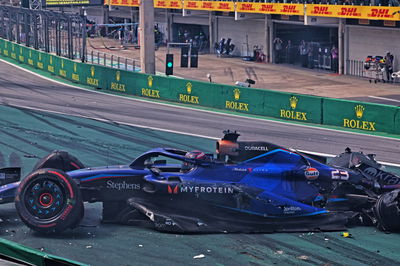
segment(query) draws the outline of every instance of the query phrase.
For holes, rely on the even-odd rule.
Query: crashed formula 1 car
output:
[[[1,193],[11,193],[16,190],[15,200],[16,208],[23,222],[32,229],[43,233],[58,232],[78,226],[84,214],[84,202],[103,202],[103,221],[135,225],[150,226],[160,231],[175,232],[273,232],[342,230],[351,225],[374,225],[385,231],[398,231],[400,227],[400,177],[384,171],[383,167],[375,161],[374,156],[348,150],[327,163],[325,158],[286,149],[270,143],[255,141],[238,141],[239,133],[226,131],[224,137],[216,143],[216,156],[198,151],[190,152],[166,148],[153,149],[140,156],[129,165],[85,168],[79,160],[65,152],[56,151],[39,161],[34,170],[20,184],[14,183],[3,186]],[[17,172],[9,172],[2,175],[3,185],[15,180]]]

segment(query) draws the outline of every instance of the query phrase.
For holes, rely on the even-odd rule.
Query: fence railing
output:
[[[130,59],[110,54],[100,52],[91,50],[87,55],[86,58],[86,62],[88,63],[100,65],[123,70],[132,71],[140,71],[137,60],[133,59]]]
[[[346,60],[346,70],[345,74],[354,76],[365,77],[366,75],[364,67],[364,62],[359,60]]]

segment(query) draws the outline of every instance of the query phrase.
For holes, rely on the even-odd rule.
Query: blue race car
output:
[[[238,141],[239,133],[226,131],[224,137],[216,145],[216,156],[198,151],[188,152],[176,149],[159,148],[148,151],[127,165],[87,168],[75,157],[65,152],[56,151],[41,160],[30,174],[19,184],[15,183],[16,173],[4,175],[10,187],[8,194],[17,187],[15,198],[16,208],[23,222],[32,229],[44,233],[59,232],[78,226],[84,214],[84,202],[103,202],[103,221],[133,225],[149,226],[160,231],[185,233],[220,232],[274,232],[343,230],[348,226],[359,224],[375,225],[384,230],[395,231],[400,230],[400,178],[383,170],[373,156],[347,150],[328,163],[324,158],[287,149],[267,142],[253,141]]]

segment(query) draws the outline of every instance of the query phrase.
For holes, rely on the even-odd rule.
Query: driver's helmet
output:
[[[198,150],[194,150],[194,151],[187,152],[185,155],[185,158],[192,159],[209,161],[210,159],[210,157],[206,154],[203,152]],[[193,169],[194,168],[194,164],[189,162],[183,162],[182,168],[181,168],[183,172],[187,172]]]

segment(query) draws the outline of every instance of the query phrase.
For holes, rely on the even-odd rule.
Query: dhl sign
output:
[[[235,10],[234,3],[233,1],[184,1],[184,9],[197,10],[222,11],[227,12],[232,12]]]
[[[135,7],[139,6],[140,2],[140,0],[105,0],[104,3],[106,5],[126,6],[135,6]]]
[[[376,20],[400,20],[400,15],[398,12],[400,8],[394,7],[370,6],[357,6],[335,5],[320,5],[309,4],[307,7],[306,14],[309,16],[334,17],[343,18],[348,18]]]
[[[154,0],[154,7],[156,8],[160,8],[177,9],[181,9],[183,8],[182,1],[180,0]]]
[[[249,13],[257,13],[270,14],[293,15],[304,15],[304,5],[302,4],[295,4],[273,3],[265,3],[243,2],[237,2],[236,5],[236,12]]]

